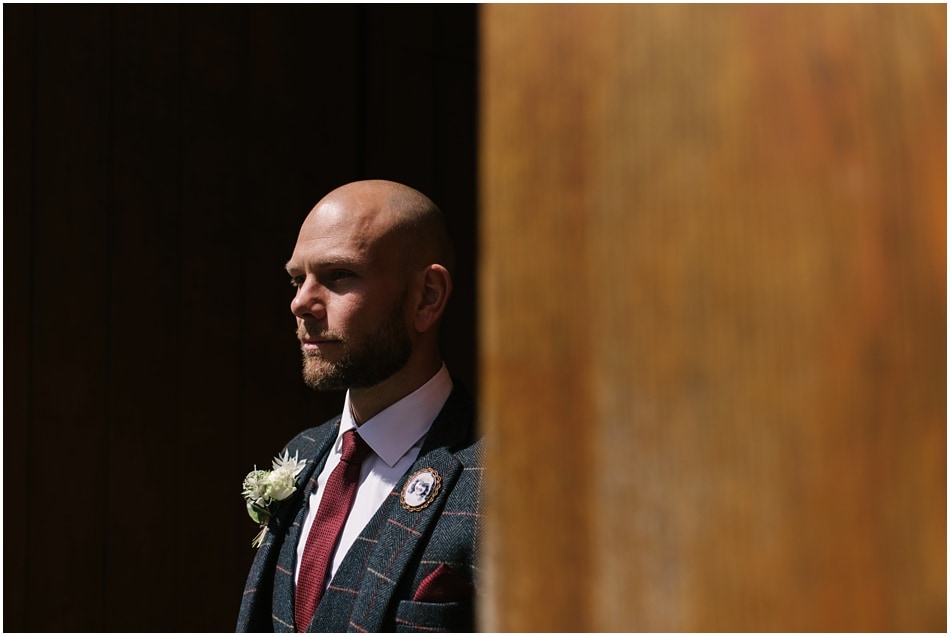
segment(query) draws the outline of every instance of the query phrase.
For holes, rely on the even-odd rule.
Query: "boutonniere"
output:
[[[308,461],[298,459],[299,451],[291,458],[286,450],[273,460],[273,470],[259,470],[255,467],[243,480],[243,492],[248,513],[252,520],[259,524],[261,529],[250,545],[255,548],[261,545],[266,534],[268,524],[273,515],[272,506],[288,498],[296,489],[296,479]]]

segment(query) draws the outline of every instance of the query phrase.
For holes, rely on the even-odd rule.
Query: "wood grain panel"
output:
[[[438,160],[432,149],[435,86],[432,80],[436,66],[433,51],[434,16],[430,9],[422,5],[403,6],[389,5],[365,14],[363,25],[364,48],[365,132],[367,143],[363,168],[367,177],[390,179],[424,190]],[[409,13],[402,29],[392,29],[393,20],[405,12]],[[400,148],[405,157],[387,152],[387,148]]]
[[[440,332],[443,357],[454,376],[474,394],[479,392],[478,376],[474,363],[478,349],[477,331],[474,327],[478,284],[476,276],[479,250],[477,232],[477,118],[467,115],[478,102],[478,5],[433,5],[433,52],[431,81],[434,87],[431,153],[435,158],[426,191],[441,208],[455,245],[457,266],[453,276],[453,293]]]
[[[7,55],[4,64],[4,152],[7,159],[4,166],[4,283],[4,384],[3,391],[4,439],[3,470],[5,484],[14,484],[28,474],[28,460],[31,436],[29,431],[33,327],[32,320],[33,219],[30,213],[33,206],[33,163],[35,50],[35,11],[31,5],[7,6],[3,34],[5,46],[18,52],[16,56]],[[27,625],[26,606],[28,595],[25,583],[28,569],[29,519],[32,506],[29,500],[21,501],[15,507],[7,509],[6,517],[15,521],[5,524],[3,556],[4,607],[7,624]]]
[[[148,630],[171,631],[177,624],[178,598],[188,590],[192,578],[181,580],[181,547],[173,538],[179,530],[183,504],[168,494],[185,489],[182,477],[190,460],[182,430],[182,351],[181,212],[182,190],[179,162],[182,153],[181,10],[167,5],[116,6],[112,18],[113,52],[110,65],[111,220],[108,228],[110,269],[109,289],[110,419],[106,464],[108,479],[108,556],[106,561],[104,618],[107,631],[133,631],[142,629],[145,616]],[[148,575],[147,594],[143,594],[142,577]],[[157,604],[170,610],[155,612]]]
[[[28,565],[25,587],[27,622],[20,627],[25,631],[70,631],[80,624],[92,630],[102,629],[101,614],[104,603],[103,575],[107,548],[107,459],[108,395],[110,374],[108,288],[110,269],[108,241],[111,206],[109,196],[109,114],[108,67],[110,51],[110,25],[108,8],[42,7],[36,9],[35,133],[34,160],[32,307],[30,434],[27,472],[15,482],[28,487],[26,516]],[[56,599],[56,612],[45,611],[49,599]]]
[[[486,7],[483,15],[482,377],[487,430],[493,439],[487,552],[490,601],[482,615],[490,630],[681,631],[943,631],[946,627],[946,17],[944,6],[663,6]]]
[[[582,212],[594,178],[587,132],[597,107],[597,74],[604,68],[594,35],[603,33],[605,12],[574,6],[556,9],[549,14],[526,8],[499,11],[486,7],[483,14],[481,208],[483,259],[480,271],[481,417],[495,454],[489,456],[486,530],[488,602],[487,631],[587,631],[597,624],[592,612],[594,542],[591,518],[598,471],[587,468],[595,458],[593,443],[597,424],[589,416],[594,391],[588,333],[583,328],[595,287],[588,278],[588,222]]]

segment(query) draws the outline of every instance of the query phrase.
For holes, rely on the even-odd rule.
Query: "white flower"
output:
[[[273,464],[274,471],[288,471],[295,479],[300,473],[306,464],[306,460],[301,461],[298,459],[299,451],[295,452],[294,458],[289,457],[289,452],[285,450],[283,454],[275,458]]]
[[[245,477],[243,484],[243,494],[246,500],[260,505],[265,506],[269,503],[267,500],[268,476],[268,471],[258,470],[256,469],[252,471]]]
[[[289,497],[296,489],[295,479],[303,469],[307,461],[299,462],[299,450],[292,459],[286,450],[283,455],[276,458],[273,463],[273,469],[267,479],[267,493],[270,498],[276,501],[282,501]]]
[[[299,460],[299,451],[291,458],[286,449],[283,454],[274,459],[272,471],[254,469],[244,479],[242,493],[246,501],[246,506],[249,516],[261,526],[261,531],[252,542],[252,547],[260,547],[266,532],[267,525],[272,515],[271,504],[287,499],[296,489],[296,479],[306,465],[307,460]]]
[[[281,470],[276,470],[271,472],[267,479],[267,491],[271,499],[278,501],[282,501],[289,497],[296,489],[294,477],[292,473]]]

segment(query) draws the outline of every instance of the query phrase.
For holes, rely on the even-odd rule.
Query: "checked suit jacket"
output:
[[[307,632],[474,631],[477,541],[480,517],[479,496],[482,473],[482,442],[476,439],[473,400],[457,385],[431,427],[418,457],[353,543],[322,599]],[[285,448],[308,462],[297,480],[297,491],[278,507],[250,570],[238,618],[237,632],[295,632],[294,616],[296,548],[307,511],[307,502],[339,430],[339,417],[300,433]],[[425,510],[411,511],[402,506],[400,495],[408,478],[420,469],[435,469],[442,478],[442,488]]]

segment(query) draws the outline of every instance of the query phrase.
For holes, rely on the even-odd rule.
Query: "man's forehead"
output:
[[[284,267],[288,270],[303,270],[328,266],[356,266],[369,264],[373,261],[367,255],[347,253],[340,251],[323,251],[300,249],[296,249]]]
[[[302,227],[287,268],[303,269],[325,265],[367,265],[385,258],[389,244],[368,228],[338,223],[326,224],[319,223],[306,225]]]
[[[338,233],[328,234],[313,233],[308,236],[301,233],[296,243],[290,260],[287,265],[288,269],[293,266],[299,269],[308,266],[318,266],[324,264],[351,264],[365,263],[371,260],[374,252],[372,244],[347,235]]]

